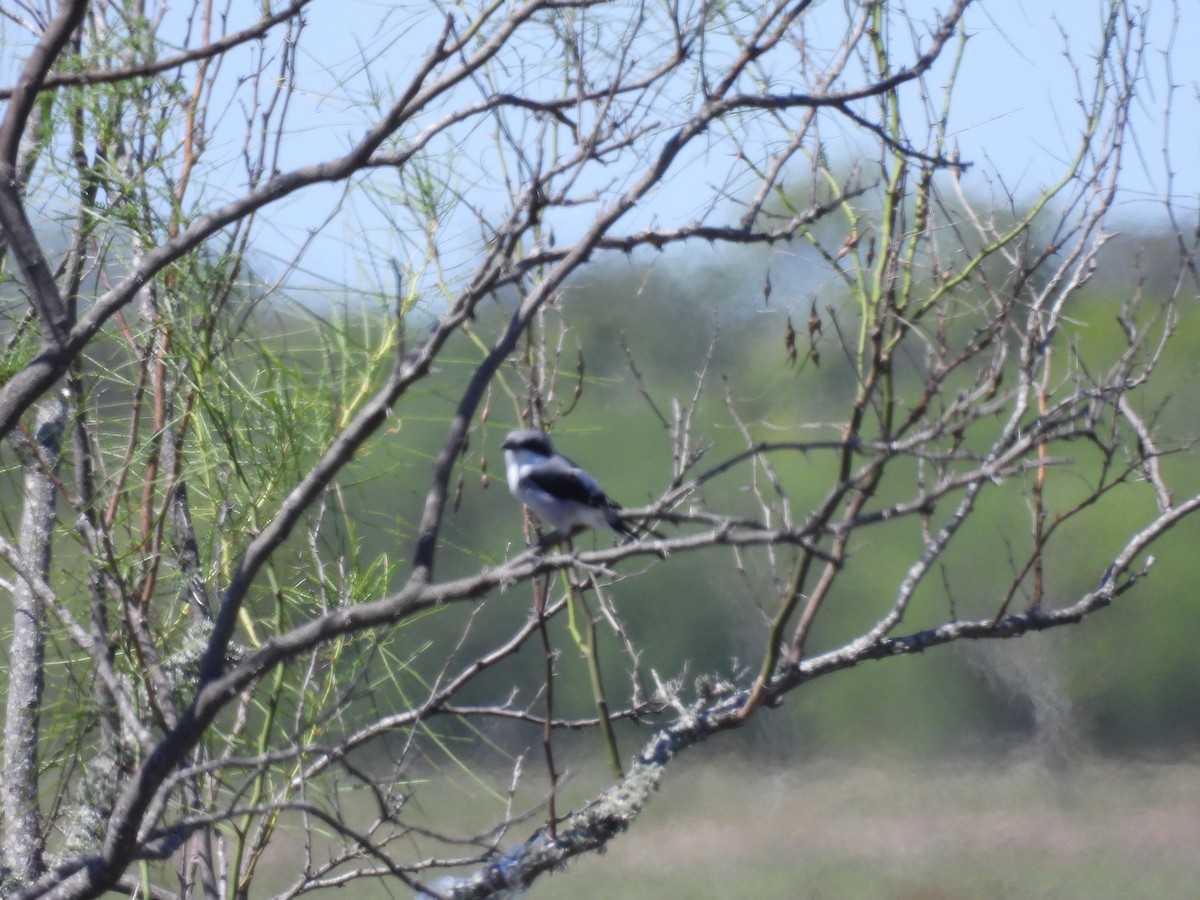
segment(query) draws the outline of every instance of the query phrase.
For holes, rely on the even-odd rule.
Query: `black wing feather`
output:
[[[565,471],[548,467],[531,469],[525,477],[529,483],[548,494],[597,508],[613,505],[603,491],[593,485],[589,485],[585,479],[580,477],[580,473]]]

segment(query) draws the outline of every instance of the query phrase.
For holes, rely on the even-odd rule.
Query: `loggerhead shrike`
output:
[[[570,460],[554,451],[549,438],[543,431],[532,429],[519,429],[509,432],[502,445],[505,455],[508,486],[514,497],[563,537],[567,537],[578,527],[610,528],[627,539],[635,539],[637,535],[619,516],[620,507],[609,498],[594,478]]]

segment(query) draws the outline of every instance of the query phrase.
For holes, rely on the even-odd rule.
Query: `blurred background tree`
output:
[[[457,898],[503,895],[605,845],[639,816],[683,750],[740,746],[769,765],[827,756],[1002,754],[1026,746],[1068,768],[1087,750],[1194,750],[1198,679],[1188,648],[1200,614],[1186,599],[1200,488],[1194,469],[1195,198],[1179,198],[1168,153],[1151,223],[1119,235],[1123,171],[1152,58],[1166,61],[1161,129],[1179,118],[1170,54],[1150,57],[1151,13],[1112,0],[1084,33],[1060,36],[1072,79],[1051,179],[1025,191],[985,152],[972,159],[956,98],[994,4],[593,4],[589,2],[396,6],[331,26],[323,0],[246,9],[66,2],[4,4],[4,120],[0,123],[2,584],[8,596],[2,889],[9,896],[293,896],[360,882]],[[589,533],[553,543],[501,488],[503,433],[521,425],[542,428],[600,479],[646,535],[623,545]]]

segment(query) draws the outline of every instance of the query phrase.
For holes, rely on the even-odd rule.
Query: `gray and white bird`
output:
[[[534,429],[519,429],[509,432],[502,445],[505,455],[508,486],[512,495],[561,537],[566,537],[579,527],[609,528],[628,539],[634,539],[638,535],[619,518],[620,507],[609,498],[595,479],[572,461],[554,451],[550,439],[544,432]]]

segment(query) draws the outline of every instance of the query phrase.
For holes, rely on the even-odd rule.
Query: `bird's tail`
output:
[[[638,541],[649,535],[662,539],[663,535],[643,523],[640,527],[635,527],[626,522],[621,516],[621,507],[614,504],[606,510],[606,519],[611,528],[624,538],[623,543]]]

